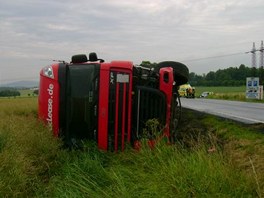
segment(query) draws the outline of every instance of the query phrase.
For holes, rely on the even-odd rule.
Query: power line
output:
[[[238,52],[240,53],[236,53],[221,55],[214,56],[199,58],[196,59],[182,60],[182,62],[191,62],[196,61],[209,59],[220,58],[224,57],[233,56],[245,54],[245,52]]]
[[[247,52],[243,52],[233,53],[221,55],[213,56],[199,58],[193,59],[181,60],[181,62],[191,62],[203,60],[212,59],[227,57],[241,55],[246,53],[250,53],[251,51]],[[25,77],[23,78],[19,78],[5,79],[1,79],[2,84],[4,82],[12,81],[27,80],[38,80],[38,77]]]

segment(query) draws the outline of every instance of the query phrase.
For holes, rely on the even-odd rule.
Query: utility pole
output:
[[[263,39],[261,42],[261,46],[259,52],[260,50],[260,63],[259,67],[264,67],[264,48]]]
[[[255,46],[255,42],[253,42],[253,46],[251,51],[250,52],[252,55],[252,63],[251,61],[252,71],[253,77],[257,76],[256,75],[256,51],[257,51]]]
[[[264,68],[263,70],[264,64],[264,48],[263,39],[261,42],[261,46],[259,50],[260,52],[260,60],[259,64],[260,62],[259,68],[260,80],[260,84],[263,85],[264,71],[263,72]]]
[[[257,51],[255,46],[255,42],[253,42],[253,46],[251,51],[250,51],[252,54],[252,61],[251,66],[254,68],[256,68],[256,51]]]
[[[255,44],[255,42],[253,42],[253,46],[251,51],[245,52],[247,53],[251,53],[252,63],[251,62],[252,70],[252,77],[247,77],[247,81],[246,86],[247,86],[246,91],[246,98],[251,98],[258,99],[262,100],[263,98],[263,84],[262,84],[264,79],[263,65],[264,60],[263,55],[264,48],[263,43],[263,41],[261,41],[261,45],[260,49],[256,49]],[[259,71],[258,74],[260,75],[257,75],[256,60],[256,52],[259,51],[260,53]]]

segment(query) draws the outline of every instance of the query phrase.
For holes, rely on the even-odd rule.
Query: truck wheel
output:
[[[173,69],[174,77],[175,83],[176,81],[176,86],[181,86],[179,85],[186,84],[188,82],[189,76],[189,70],[187,66],[179,62],[169,61],[164,61],[159,63],[158,63],[156,67],[155,68],[156,71],[158,72],[160,68],[168,67],[172,67]]]

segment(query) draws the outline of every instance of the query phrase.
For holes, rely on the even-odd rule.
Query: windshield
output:
[[[95,139],[97,138],[96,130],[97,132],[97,117],[98,95],[99,67],[99,64],[88,64],[86,65],[82,64],[80,65],[69,65],[67,73],[67,112],[67,130],[68,138],[74,138],[78,139],[82,138]]]

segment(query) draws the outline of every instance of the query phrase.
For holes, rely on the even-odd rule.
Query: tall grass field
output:
[[[194,88],[196,88],[196,93],[197,95],[201,95],[202,92],[206,92],[207,91],[217,93],[244,93],[245,95],[246,90],[246,86],[230,87],[198,87],[200,86]]]
[[[213,99],[234,100],[237,101],[258,102],[264,102],[264,100],[246,99],[246,86],[240,86],[238,87],[195,87],[196,89],[196,97],[198,97],[204,92],[213,92],[213,94],[207,97]]]
[[[175,145],[168,145],[166,141],[160,141],[154,149],[149,148],[145,140],[142,141],[142,148],[139,152],[128,146],[124,152],[116,153],[99,151],[94,143],[85,141],[83,150],[71,150],[64,148],[60,140],[53,137],[51,132],[37,119],[37,97],[21,98],[0,99],[0,197],[264,197],[264,134],[258,131],[263,131],[263,126],[241,126],[235,123],[189,112],[184,112],[182,121],[178,131],[178,140]]]

